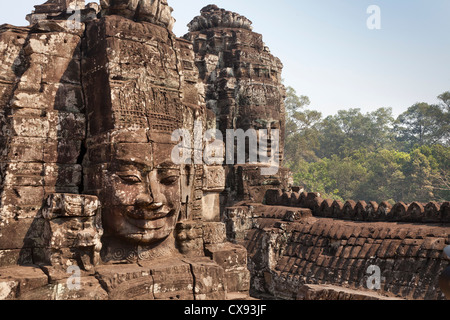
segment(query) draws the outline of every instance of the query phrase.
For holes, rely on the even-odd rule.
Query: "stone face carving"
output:
[[[275,185],[285,188],[289,187],[288,171],[282,167],[284,144],[284,139],[275,139],[271,130],[279,130],[279,136],[284,137],[285,115],[284,97],[285,90],[281,80],[282,64],[280,60],[272,55],[265,46],[261,35],[251,31],[251,21],[240,15],[211,5],[201,9],[201,15],[194,18],[189,25],[189,33],[183,36],[193,42],[200,79],[204,82],[206,89],[205,99],[207,107],[215,113],[219,129],[225,137],[228,129],[241,129],[245,132],[255,130],[258,142],[262,130],[266,130],[267,140],[266,147],[259,143],[257,151],[246,148],[246,163],[227,167],[227,181],[226,192],[222,193],[222,203],[231,204],[234,199],[252,199],[256,202],[262,202],[262,196],[269,187]],[[270,175],[261,175],[261,166],[271,166],[267,163],[277,159],[277,173]],[[248,164],[253,152],[258,158],[258,165]],[[278,142],[278,151],[272,146]]]
[[[40,5],[29,17],[30,27],[0,26],[0,228],[0,299],[186,299],[195,300],[248,298],[249,288],[284,299],[340,298],[444,298],[437,288],[439,275],[449,263],[441,252],[448,243],[449,203],[399,204],[333,201],[299,188],[290,188],[289,171],[281,167],[275,174],[261,176],[261,169],[269,163],[227,165],[195,158],[207,147],[204,139],[175,149],[179,142],[171,134],[180,129],[195,141],[210,129],[257,130],[280,129],[280,153],[270,143],[277,137],[269,135],[268,145],[257,150],[259,160],[265,153],[283,161],[284,112],[284,88],[281,82],[282,63],[270,54],[260,35],[251,31],[251,22],[246,18],[213,5],[205,7],[190,25],[190,33],[181,40],[172,33],[171,9],[165,1],[123,0],[102,1],[102,8],[76,0],[53,0]],[[374,263],[386,269],[383,297],[360,290],[367,266]],[[80,289],[69,288],[70,270],[79,273]],[[175,162],[173,155],[185,152],[194,162]],[[444,291],[448,289],[446,272],[440,282]],[[421,270],[419,280],[414,270]]]
[[[88,115],[89,136],[87,141],[86,174],[86,192],[97,194],[103,206],[102,212],[106,237],[117,238],[140,246],[157,245],[159,252],[170,253],[174,250],[173,232],[181,211],[181,174],[186,169],[173,163],[171,156],[175,144],[171,139],[171,133],[183,126],[183,115],[190,111],[184,106],[179,91],[181,84],[180,76],[175,68],[179,49],[173,45],[168,30],[163,27],[135,22],[116,16],[107,16],[88,25],[87,34],[100,34],[100,36],[86,38],[86,54],[83,59],[86,70],[84,77],[87,94],[86,104]],[[125,30],[129,33],[117,36],[116,29]],[[164,57],[160,51],[155,48],[163,49]],[[142,42],[134,41],[140,38]],[[122,60],[126,56],[127,62]]]
[[[245,248],[236,245],[232,251],[226,240],[224,224],[220,222],[219,194],[224,188],[224,170],[220,165],[203,163],[175,164],[171,155],[178,142],[172,139],[172,132],[181,129],[201,136],[216,125],[213,113],[205,108],[203,84],[199,83],[192,43],[175,37],[171,30],[173,22],[171,10],[166,1],[103,1],[101,16],[93,3],[84,8],[84,1],[52,1],[36,7],[35,12],[29,16],[30,28],[1,27],[0,34],[5,57],[0,74],[1,97],[0,122],[2,131],[1,162],[0,267],[30,264],[41,267],[40,276],[45,272],[51,281],[64,279],[68,266],[79,267],[83,273],[82,284],[89,284],[94,291],[80,291],[80,297],[135,299],[129,290],[145,290],[137,297],[144,299],[188,298],[193,299],[224,299],[228,289],[248,294],[249,283]],[[53,287],[39,285],[30,292],[6,295],[14,299],[29,297],[63,297],[47,294]],[[137,272],[149,275],[119,288],[109,286],[108,281],[122,272],[127,279]],[[214,262],[204,246],[222,244],[215,254],[225,252],[234,262],[225,266],[223,261]],[[66,11],[74,4],[79,5],[78,28],[68,24],[74,13]],[[123,262],[134,266],[121,272]],[[17,269],[17,277],[26,274],[25,270]],[[0,272],[0,283],[7,281]],[[181,271],[180,277],[167,277],[176,274]],[[193,148],[184,151],[194,154]]]

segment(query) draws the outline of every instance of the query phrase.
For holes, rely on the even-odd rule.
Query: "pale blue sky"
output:
[[[174,31],[179,37],[188,31],[186,25],[205,5],[214,3],[223,8],[240,13],[253,21],[254,31],[263,34],[265,43],[283,62],[285,84],[294,87],[298,93],[309,96],[311,101],[311,108],[321,111],[324,115],[335,114],[339,109],[360,108],[366,112],[382,107],[392,107],[395,115],[404,111],[415,102],[435,103],[437,95],[450,89],[450,0],[245,0],[167,0],[174,9],[173,15],[177,20]],[[33,5],[40,4],[45,0],[0,0],[0,23],[8,23],[16,25],[27,25],[23,17],[33,9]],[[366,11],[370,5],[378,5],[381,10],[381,30],[369,30],[365,24],[369,16]]]

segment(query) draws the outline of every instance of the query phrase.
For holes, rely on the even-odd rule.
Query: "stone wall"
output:
[[[0,240],[0,266],[38,261],[42,254],[43,244],[37,239],[45,222],[40,211],[45,198],[52,193],[78,193],[80,189],[82,170],[79,158],[85,133],[85,118],[83,112],[83,96],[81,84],[80,43],[83,30],[73,30],[66,28],[64,22],[48,22],[36,23],[33,27],[21,28],[5,25],[0,27],[0,48],[2,59],[2,65],[0,71],[0,125],[1,129],[0,158]]]
[[[440,203],[436,202],[423,203],[415,202],[408,204],[401,202],[392,205],[387,202],[378,203],[371,201],[370,202],[349,200],[344,202],[327,199],[322,199],[318,193],[294,192],[284,192],[278,189],[272,189],[267,192],[265,196],[265,204],[270,205],[280,205],[294,207],[301,207],[311,209],[314,215],[318,217],[336,218],[345,220],[358,221],[378,221],[401,222],[430,223],[450,223],[450,202],[444,202]]]
[[[77,0],[49,0],[27,16],[29,27],[0,26],[0,263],[0,299],[211,299],[248,298],[250,285],[256,296],[284,299],[444,299],[438,288],[438,277],[449,262],[442,249],[450,242],[450,203],[380,203],[349,200],[345,203],[323,199],[316,193],[303,193],[291,186],[290,171],[282,167],[285,123],[284,90],[281,80],[282,64],[265,46],[261,35],[253,32],[250,19],[213,5],[207,6],[189,25],[190,31],[182,40],[172,33],[172,10],[165,0],[102,0],[100,5]],[[207,130],[218,128],[225,137],[226,130],[280,130],[279,151],[274,148],[275,136],[268,134],[268,146],[257,150],[258,163],[249,163],[252,153],[246,149],[245,164],[208,163],[195,157],[205,150],[206,142],[179,145],[170,138],[175,130],[182,129],[190,137],[203,136]],[[278,160],[278,172],[264,176],[261,169],[274,164],[260,160],[265,156]],[[173,163],[172,150],[191,156],[191,162]],[[74,291],[73,274],[80,282]]]
[[[446,299],[439,288],[439,277],[450,262],[442,250],[450,244],[450,228],[449,221],[439,217],[447,217],[448,203],[442,204],[440,211],[430,213],[431,219],[422,211],[422,216],[401,215],[399,219],[395,212],[391,217],[389,209],[385,218],[367,218],[361,210],[356,213],[347,212],[341,208],[335,216],[323,213],[315,201],[317,194],[310,194],[284,193],[278,190],[270,190],[266,195],[266,201],[269,205],[250,203],[241,203],[234,207],[228,208],[224,220],[227,224],[227,234],[230,239],[245,246],[249,255],[249,266],[252,276],[252,289],[259,293],[282,299],[428,299]],[[376,272],[379,272],[380,288],[371,286],[376,284]],[[311,208],[305,208],[309,203]]]

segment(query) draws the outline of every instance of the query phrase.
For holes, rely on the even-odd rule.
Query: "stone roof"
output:
[[[209,5],[201,9],[201,15],[194,18],[188,25],[189,31],[192,32],[213,28],[238,28],[243,29],[252,30],[252,22],[247,18],[237,13],[225,10],[215,5]]]

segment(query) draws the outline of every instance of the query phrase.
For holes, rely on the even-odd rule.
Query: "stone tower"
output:
[[[244,16],[219,8],[215,5],[208,5],[201,10],[201,15],[194,18],[189,24],[189,33],[184,36],[193,43],[196,59],[196,65],[199,70],[200,78],[206,86],[206,106],[215,113],[218,126],[225,137],[228,129],[236,130],[241,129],[246,132],[252,129],[258,133],[261,130],[280,130],[276,141],[271,138],[269,133],[268,150],[258,148],[258,164],[249,164],[250,148],[246,148],[246,164],[227,165],[227,189],[222,195],[222,201],[224,206],[239,200],[253,200],[257,202],[262,202],[266,190],[274,186],[289,189],[289,171],[282,167],[284,146],[285,118],[285,108],[284,103],[285,89],[282,83],[281,76],[283,66],[280,60],[272,55],[264,43],[261,35],[252,31],[252,22]],[[266,152],[269,156],[276,157],[278,168],[274,174],[265,175],[261,174],[261,166],[264,166],[264,161],[259,161]],[[271,149],[272,143],[277,143],[279,150]]]
[[[5,25],[0,26],[0,40],[3,60],[0,69],[0,233],[0,283],[7,281],[9,290],[1,296],[9,299],[48,298],[55,299],[87,298],[92,299],[224,299],[231,293],[247,296],[250,282],[245,249],[226,240],[225,225],[220,221],[219,196],[225,186],[223,166],[203,163],[174,163],[172,154],[177,142],[172,139],[172,132],[183,129],[190,136],[203,133],[216,125],[214,113],[205,107],[203,87],[199,82],[192,43],[172,34],[172,10],[164,0],[116,1],[102,1],[102,7],[82,1],[49,1],[40,6],[29,16],[30,26],[21,28]],[[78,267],[82,273],[82,289],[76,292],[55,290],[56,286],[66,288],[67,267]],[[35,281],[25,290],[23,284],[31,273]],[[201,151],[203,145],[192,145],[183,152]],[[205,125],[196,129],[197,122]]]

